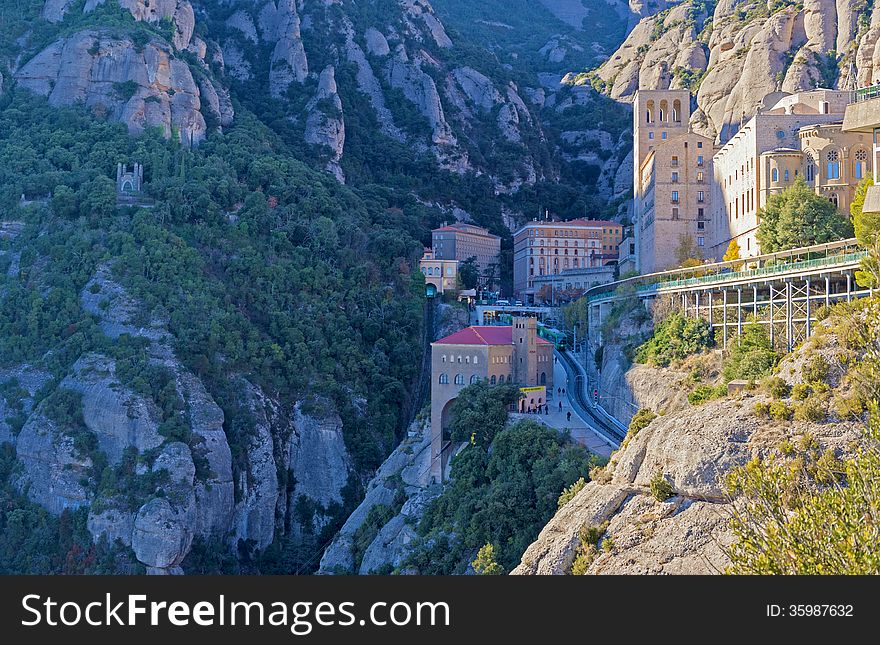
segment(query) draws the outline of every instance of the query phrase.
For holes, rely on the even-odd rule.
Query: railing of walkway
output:
[[[768,276],[803,270],[850,264],[858,261],[866,255],[854,238],[831,243],[801,248],[732,261],[701,265],[638,276],[594,287],[585,293],[588,302],[609,297],[616,290],[631,288],[634,295],[655,292],[660,289],[724,282]]]

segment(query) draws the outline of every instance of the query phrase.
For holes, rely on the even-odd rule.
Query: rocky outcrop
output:
[[[880,55],[877,51],[880,17],[874,8],[869,16],[865,4],[854,0],[809,0],[803,3],[785,3],[744,5],[731,0],[718,2],[710,21],[689,2],[645,17],[637,24],[624,43],[596,72],[611,97],[629,101],[637,89],[659,89],[688,87],[695,92],[699,109],[694,115],[693,125],[702,133],[726,141],[736,129],[742,119],[751,117],[764,96],[775,91],[793,92],[821,87],[851,89],[880,81]]]
[[[293,413],[293,428],[288,449],[290,470],[295,480],[289,499],[289,516],[293,519],[295,505],[304,497],[319,507],[311,519],[311,530],[317,534],[328,521],[330,506],[343,502],[342,491],[348,482],[351,460],[344,442],[341,419],[336,414],[329,414],[318,417],[303,414],[301,404],[296,404]],[[294,526],[296,531],[303,527]]]
[[[344,184],[344,176],[340,163],[344,151],[345,135],[345,124],[343,114],[342,102],[338,94],[338,90],[335,78],[335,70],[333,66],[327,66],[320,75],[317,92],[306,108],[307,116],[305,135],[305,140],[309,143],[329,149],[330,158],[326,167],[340,182]]]
[[[295,0],[280,0],[276,3],[269,1],[260,10],[258,23],[263,41],[274,45],[270,60],[269,85],[272,95],[277,98],[283,96],[293,82],[302,82],[308,74],[309,69],[301,33],[301,23]]]
[[[80,358],[73,366],[70,373],[61,383],[62,388],[81,394],[83,420],[87,429],[97,437],[99,449],[106,454],[111,465],[119,464],[126,448],[133,447],[140,453],[161,446],[163,439],[158,432],[160,412],[153,401],[120,385],[117,378],[115,361],[101,354],[89,354]]]
[[[251,541],[257,549],[264,549],[274,541],[276,528],[276,512],[282,493],[278,479],[278,471],[274,455],[273,431],[277,426],[281,410],[277,402],[266,396],[261,389],[242,379],[240,383],[248,406],[254,418],[255,430],[248,443],[246,452],[247,468],[240,471],[236,483],[239,501],[235,507],[232,522],[232,539],[234,543]]]
[[[183,144],[197,145],[206,135],[206,124],[202,112],[201,93],[187,64],[175,57],[168,46],[154,39],[141,48],[136,47],[131,39],[87,29],[57,40],[21,67],[15,76],[21,86],[46,97],[53,106],[84,104],[94,112],[125,123],[133,134],[138,134],[149,128],[160,127],[168,138],[176,131]]]
[[[415,421],[407,437],[381,466],[367,486],[365,498],[349,517],[321,558],[319,574],[359,573],[365,575],[376,571],[398,569],[409,555],[409,545],[416,537],[415,529],[427,505],[440,491],[439,487],[426,487],[430,468],[430,444],[429,421]],[[373,510],[380,508],[397,510],[392,518],[376,529],[374,537],[359,562],[354,561],[353,546],[355,535],[363,529]]]
[[[171,347],[171,338],[160,316],[143,316],[142,306],[114,279],[110,265],[100,265],[79,296],[84,309],[96,317],[100,329],[111,339],[126,335],[146,340],[145,358],[152,367],[162,370],[179,399],[177,425],[183,425],[192,437],[185,442],[163,436],[159,431],[164,415],[150,395],[133,391],[111,357],[95,353],[82,355],[57,387],[76,393],[81,400],[82,422],[69,412],[61,422],[49,417],[47,402],[33,408],[32,397],[52,376],[27,365],[0,372],[0,386],[16,389],[21,405],[9,411],[5,397],[0,399],[0,439],[15,442],[21,469],[14,479],[18,489],[55,514],[69,508],[89,507],[87,526],[95,541],[103,538],[130,548],[152,574],[182,573],[181,566],[196,538],[217,538],[233,548],[267,549],[279,535],[317,534],[343,508],[343,489],[349,484],[352,467],[343,436],[342,422],[331,403],[322,399],[309,402],[318,412],[305,413],[301,404],[286,405],[242,377],[234,377],[249,427],[240,444],[234,467],[225,414],[201,380],[180,362]],[[98,455],[116,470],[111,478],[94,468]],[[26,420],[17,436],[10,430],[20,417]],[[135,485],[140,492],[137,499],[130,494]]]
[[[15,480],[18,487],[32,499],[54,514],[59,514],[66,509],[75,509],[89,504],[90,494],[84,483],[88,481],[92,460],[75,449],[73,438],[65,433],[57,424],[37,410],[28,419],[17,438],[16,445],[16,456],[22,467]]]
[[[604,538],[612,538],[589,565],[588,574],[700,574],[721,573],[729,563],[727,549],[734,539],[728,523],[734,502],[724,487],[728,473],[752,459],[781,454],[783,442],[795,445],[805,435],[814,438],[822,450],[839,455],[850,454],[863,438],[862,422],[829,417],[828,422],[773,421],[755,414],[755,402],[770,402],[766,395],[746,393],[738,397],[711,401],[699,406],[691,406],[674,391],[686,389],[664,370],[641,366],[626,374],[628,382],[647,384],[644,406],[666,405],[648,426],[629,436],[604,469],[552,518],[523,556],[514,574],[569,574],[580,543],[579,532],[584,527],[605,527]],[[777,372],[790,383],[801,382],[801,367],[818,351],[839,359],[839,347],[827,339],[821,348],[811,342],[783,360]],[[672,486],[674,497],[659,502],[651,492],[651,481],[659,475]],[[844,368],[841,360],[831,361],[830,385],[838,384]],[[664,390],[652,395],[649,390]]]

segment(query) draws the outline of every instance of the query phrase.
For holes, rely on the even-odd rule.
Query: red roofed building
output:
[[[431,427],[432,437],[432,478],[438,482],[442,480],[449,455],[453,448],[450,438],[444,431],[448,428],[450,406],[464,387],[486,380],[491,384],[512,383],[525,387],[544,387],[553,390],[553,345],[537,335],[537,321],[533,318],[514,318],[512,326],[479,326],[469,327],[432,343]],[[546,391],[531,395],[534,401],[523,400],[522,404],[536,406],[547,404]]]

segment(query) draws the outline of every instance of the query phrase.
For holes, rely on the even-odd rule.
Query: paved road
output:
[[[529,414],[513,414],[511,417],[536,420],[556,429],[570,431],[573,439],[593,452],[608,458],[617,446],[598,434],[577,412],[572,406],[569,396],[570,390],[568,386],[567,374],[561,362],[556,362],[554,366],[554,380],[555,384],[549,406],[550,414],[533,415]],[[565,387],[567,393],[563,396],[557,395],[556,387]],[[559,405],[560,397],[563,403],[561,411]],[[567,415],[571,411],[571,418],[569,422]]]

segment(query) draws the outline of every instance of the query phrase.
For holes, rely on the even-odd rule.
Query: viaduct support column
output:
[[[806,318],[806,337],[810,338],[812,330],[811,313],[811,281],[809,277],[805,278],[806,298],[805,306]]]
[[[785,284],[786,292],[786,332],[787,352],[791,352],[793,347],[793,319],[792,284],[790,280]]]
[[[723,348],[726,349],[727,345],[728,332],[727,325],[728,292],[726,288],[722,292],[722,321],[723,327]]]
[[[740,337],[743,331],[742,300],[742,289],[740,286],[737,290],[737,332]]]

